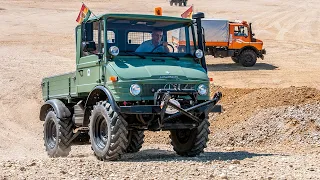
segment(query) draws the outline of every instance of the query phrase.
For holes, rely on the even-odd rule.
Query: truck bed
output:
[[[44,78],[42,81],[42,95],[44,100],[47,100],[55,98],[60,99],[67,99],[67,98],[72,96],[76,96],[76,87],[75,83],[76,79],[76,75],[74,71],[69,73],[63,74]]]

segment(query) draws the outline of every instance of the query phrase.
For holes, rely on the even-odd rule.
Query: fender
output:
[[[246,46],[242,48],[241,48],[239,52],[239,54],[241,54],[243,50],[251,49],[254,50],[257,55],[259,55],[259,52],[257,48],[253,46]]]
[[[70,111],[65,105],[63,102],[57,99],[53,99],[46,101],[44,105],[41,107],[40,111],[40,115],[39,117],[41,121],[44,121],[46,116],[47,112],[48,109],[53,108],[58,118],[61,119],[67,118],[71,116],[71,112]]]
[[[90,93],[86,101],[85,106],[86,107],[95,105],[97,101],[104,100],[108,99],[108,101],[115,112],[119,112],[120,110],[120,109],[113,97],[111,92],[106,87],[102,86],[96,86]],[[98,96],[98,100],[97,98]]]

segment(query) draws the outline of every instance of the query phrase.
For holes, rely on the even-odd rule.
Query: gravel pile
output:
[[[213,137],[211,137],[211,144],[218,146],[251,146],[268,145],[283,144],[312,145],[320,145],[320,103],[290,106],[283,106],[265,109],[261,110],[257,109],[256,114],[251,117],[232,126],[227,129],[218,129],[213,133]]]

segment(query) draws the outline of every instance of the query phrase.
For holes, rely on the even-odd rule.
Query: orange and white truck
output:
[[[250,67],[256,64],[257,58],[264,59],[264,54],[266,54],[266,50],[263,47],[263,43],[261,40],[254,38],[254,34],[252,31],[251,23],[248,24],[246,21],[238,21],[232,22],[227,20],[207,19],[202,19],[202,26],[204,30],[205,38],[206,54],[212,55],[215,57],[231,57],[235,63],[239,63],[246,67]]]

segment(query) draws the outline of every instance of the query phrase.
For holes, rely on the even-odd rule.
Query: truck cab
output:
[[[251,28],[251,24],[249,24],[245,21],[241,21],[243,22],[230,22],[229,24],[230,34],[229,49],[241,49],[249,45],[254,47],[259,50],[260,49],[262,49],[263,43],[261,40],[257,39],[254,38],[254,33],[253,33]]]

